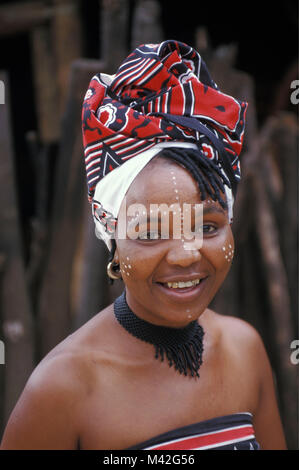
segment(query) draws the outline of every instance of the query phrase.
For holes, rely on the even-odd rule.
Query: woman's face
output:
[[[193,208],[201,202],[203,206],[202,245],[187,238],[182,230],[180,238],[173,236],[174,217],[170,211],[169,220],[169,238],[161,238],[161,219],[154,234],[151,230],[150,221],[141,223],[138,227],[139,238],[135,239],[130,235],[137,222],[131,217],[126,215],[127,237],[118,238],[118,230],[116,234],[116,244],[115,261],[119,263],[126,291],[128,305],[139,317],[156,324],[173,327],[182,327],[199,317],[209,305],[229,271],[234,251],[234,241],[227,213],[219,204],[211,199],[201,200],[197,183],[186,169],[167,159],[156,157],[142,170],[129,189],[120,211],[126,206],[126,214],[128,214],[128,207],[134,204],[142,204],[149,216],[153,204],[179,205],[183,214],[183,204],[190,209],[192,214],[191,221],[195,222]]]

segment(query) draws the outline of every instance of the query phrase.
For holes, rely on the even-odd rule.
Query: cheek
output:
[[[157,262],[157,258],[152,252],[151,247],[140,246],[136,246],[136,242],[124,240],[123,242],[118,245],[118,251],[120,266],[122,277],[125,283],[128,284],[131,282],[144,281],[150,277],[154,269]]]
[[[209,241],[208,242],[211,246],[210,256],[209,257],[216,270],[227,273],[230,268],[234,255],[234,241],[232,233],[229,228],[222,236],[217,239]]]
[[[229,268],[232,262],[234,255],[234,241],[232,233],[230,228],[229,227],[227,235],[223,241],[222,241],[220,250],[219,251],[219,257],[223,265],[228,267]]]
[[[132,262],[129,256],[125,256],[127,257],[120,257],[120,268],[122,276],[122,277],[124,280],[129,278],[132,277]]]
[[[234,245],[232,241],[227,241],[227,243],[222,246],[222,254],[227,263],[230,265],[233,259],[234,255]]]

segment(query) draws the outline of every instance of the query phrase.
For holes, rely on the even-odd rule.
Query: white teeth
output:
[[[194,280],[185,282],[181,281],[175,282],[168,282],[167,284],[169,288],[180,288],[191,287],[196,285],[200,283],[200,279],[196,279]]]

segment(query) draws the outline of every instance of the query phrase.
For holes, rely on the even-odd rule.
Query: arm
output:
[[[29,449],[33,450],[44,449],[76,449],[78,440],[78,433],[76,427],[76,406],[78,402],[77,388],[69,368],[66,367],[68,361],[54,358],[41,367],[37,367],[31,376],[12,413],[6,426],[0,448],[1,450],[12,449]]]

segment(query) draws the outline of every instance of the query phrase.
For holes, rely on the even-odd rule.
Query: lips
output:
[[[201,282],[201,279],[197,278],[197,279],[187,281],[187,282],[182,281],[178,281],[172,282],[163,283],[164,285],[170,288],[178,288],[180,289],[188,287],[193,287]]]
[[[186,282],[192,281],[201,280],[207,277],[207,273],[188,273],[190,274],[184,273],[186,274],[179,274],[170,276],[166,278],[158,278],[155,282],[163,284],[171,283]]]
[[[208,276],[198,276],[191,279],[190,277],[189,279],[177,278],[172,281],[168,280],[164,282],[157,282],[155,283],[157,287],[161,292],[174,300],[179,301],[190,301],[194,299],[201,294],[206,284]]]

